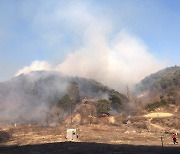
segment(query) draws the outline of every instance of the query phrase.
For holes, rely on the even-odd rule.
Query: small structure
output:
[[[69,141],[76,141],[78,139],[78,135],[77,134],[76,129],[67,129],[66,135],[66,139]]]

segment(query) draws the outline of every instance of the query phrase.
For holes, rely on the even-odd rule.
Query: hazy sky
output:
[[[78,75],[93,78],[100,80],[102,75],[106,73],[106,78],[101,79],[106,84],[110,79],[119,80],[118,72],[125,72],[121,76],[127,83],[126,76],[130,76],[136,72],[141,72],[132,83],[137,81],[150,73],[167,66],[180,65],[180,0],[0,0],[0,81],[4,81],[12,78],[15,74],[25,72],[29,69],[34,70],[38,69],[57,70],[70,75]],[[108,68],[108,71],[101,68],[103,67]],[[148,69],[144,72],[146,69],[146,64]]]

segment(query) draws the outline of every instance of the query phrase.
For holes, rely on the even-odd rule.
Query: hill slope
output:
[[[146,90],[153,91],[153,90],[160,91],[166,91],[170,89],[168,88],[176,88],[174,89],[180,88],[180,66],[174,66],[176,67],[172,67],[166,68],[157,72],[157,73],[152,74],[144,79],[138,84],[137,85],[138,90],[142,91],[141,92]]]
[[[172,67],[166,68],[157,72],[157,73],[152,74],[141,81],[136,87],[136,95],[144,101],[144,102],[152,104],[155,108],[160,106],[162,105],[175,104],[179,104],[180,102],[180,66],[174,66],[176,67]]]
[[[93,80],[89,80],[84,78],[74,77],[65,76],[56,72],[38,71],[36,72],[32,72],[26,75],[21,75],[10,80],[6,82],[0,83],[0,123],[5,122],[32,123],[36,123],[41,124],[48,123],[52,121],[56,121],[60,122],[60,118],[61,119],[69,114],[71,110],[75,108],[76,104],[81,103],[82,99],[86,98],[107,99],[110,103],[112,109],[119,111],[123,103],[127,100],[125,96],[112,89],[109,88]],[[110,101],[114,99],[116,101]]]

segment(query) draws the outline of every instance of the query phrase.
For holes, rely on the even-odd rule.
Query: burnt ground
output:
[[[3,154],[42,154],[40,153],[47,154],[53,153],[72,154],[79,154],[83,153],[88,154],[96,154],[94,153],[103,154],[152,154],[179,154],[180,152],[180,147],[176,146],[172,147],[164,147],[163,150],[161,146],[151,146],[139,145],[115,144],[94,143],[87,142],[60,142],[56,143],[52,143],[42,144],[33,145],[15,146],[8,146],[0,147],[0,153]]]

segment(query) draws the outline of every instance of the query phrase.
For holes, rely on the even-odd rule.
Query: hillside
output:
[[[162,91],[166,91],[170,89],[168,88],[173,88],[175,89],[180,88],[180,66],[176,66],[174,67],[169,67],[159,71],[156,73],[150,75],[145,78],[138,84],[137,83],[137,87],[140,92],[148,90],[151,91],[155,90]]]
[[[29,123],[40,124],[44,125],[54,123],[58,124],[74,110],[77,105],[81,103],[84,98],[91,98],[99,100],[108,100],[109,110],[114,110],[118,113],[121,109],[123,104],[127,101],[126,97],[118,92],[103,85],[93,80],[77,77],[71,77],[60,74],[56,72],[38,71],[36,72],[32,72],[26,75],[21,75],[14,78],[6,82],[0,83],[0,109],[1,113],[0,120],[1,123]]]
[[[171,104],[179,104],[180,102],[180,66],[175,66],[173,67],[169,67],[159,71],[156,73],[152,74],[144,79],[138,84],[136,86],[136,93],[137,97],[147,104],[153,104],[148,106],[151,108],[156,108],[161,106],[165,106]]]

